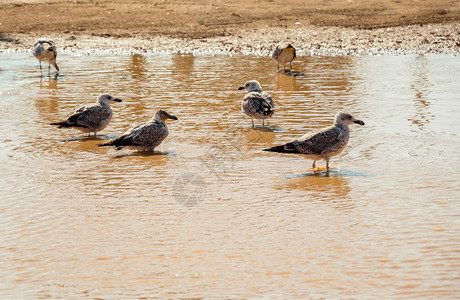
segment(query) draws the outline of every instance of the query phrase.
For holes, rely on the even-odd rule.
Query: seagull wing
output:
[[[168,131],[167,127],[162,123],[157,121],[149,122],[140,124],[130,129],[125,133],[111,143],[116,146],[136,146],[155,147],[161,143],[168,135]]]
[[[111,118],[112,112],[109,108],[97,105],[95,106],[83,106],[76,110],[74,114],[68,118],[66,122],[70,124],[82,127],[92,128],[100,126],[101,123]]]
[[[274,103],[271,95],[267,92],[262,92],[262,97],[264,98],[264,102],[272,109],[274,109]]]
[[[244,102],[248,102],[244,106],[245,112],[251,115],[255,114],[266,115],[271,115],[274,111],[274,105],[271,96],[267,93],[251,92],[246,95],[243,99]]]
[[[299,152],[306,154],[320,155],[326,153],[331,149],[343,142],[343,140],[345,133],[341,130],[335,126],[331,126],[320,130],[305,134],[305,135],[291,143]]]

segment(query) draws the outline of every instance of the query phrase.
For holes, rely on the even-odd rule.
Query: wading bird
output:
[[[122,100],[118,98],[113,97],[107,94],[103,94],[98,97],[96,103],[92,105],[84,106],[78,108],[66,121],[53,123],[49,125],[55,125],[59,128],[68,127],[72,127],[81,131],[88,133],[88,137],[93,131],[96,137],[97,132],[103,130],[107,126],[110,121],[112,117],[112,110],[110,105],[113,101],[118,102],[122,102]]]
[[[251,117],[252,121],[252,128],[254,128],[254,119],[262,119],[262,125],[264,128],[264,120],[271,117],[275,112],[273,100],[270,94],[266,92],[263,92],[259,82],[255,80],[247,81],[244,86],[241,86],[237,89],[240,90],[246,89],[247,93],[244,97],[242,101],[242,111],[247,115]]]
[[[57,53],[55,44],[51,39],[45,38],[41,38],[36,41],[33,46],[33,55],[39,60],[40,64],[40,70],[42,75],[42,64],[41,66],[42,61],[47,62],[49,63],[48,74],[49,76],[50,74],[50,65],[52,64],[59,73],[59,67],[57,66],[56,59]]]
[[[171,115],[163,110],[159,110],[151,120],[133,127],[116,139],[104,144],[100,144],[97,146],[114,146],[118,151],[124,147],[131,147],[136,149],[139,151],[154,151],[155,148],[161,144],[164,139],[169,135],[169,131],[165,122],[166,119],[179,120],[176,116]]]
[[[286,144],[262,150],[267,151],[283,153],[298,153],[306,155],[307,158],[314,160],[311,168],[315,168],[315,161],[322,159],[326,161],[326,168],[329,172],[329,159],[334,156],[340,154],[347,144],[349,139],[350,132],[349,125],[355,123],[355,124],[364,125],[364,122],[356,119],[349,114],[340,112],[336,114],[333,125],[313,132],[307,133],[300,138]]]
[[[290,63],[290,71],[292,71],[292,62],[296,56],[296,51],[294,47],[290,44],[287,45],[287,46],[283,48],[277,47],[272,55],[272,57],[277,63],[277,69],[279,73],[279,67],[281,63],[283,66],[284,71],[286,72],[285,65],[286,63]]]

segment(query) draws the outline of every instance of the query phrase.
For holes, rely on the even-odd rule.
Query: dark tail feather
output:
[[[71,125],[65,122],[58,122],[54,123],[50,123],[50,125],[55,125],[59,127],[57,128],[67,127],[71,127]]]
[[[122,148],[122,146],[118,145],[117,145],[115,141],[111,141],[111,142],[100,144],[98,144],[98,147],[110,146],[114,146],[116,150],[121,150]]]
[[[291,142],[287,144],[278,146],[270,147],[272,148],[263,149],[263,151],[275,152],[282,153],[300,153]]]
[[[109,146],[114,146],[112,142],[107,142],[109,143],[98,144],[98,147]]]
[[[85,127],[85,126],[74,124],[66,123],[68,122],[64,121],[62,122],[50,123],[50,125],[55,125],[59,127],[57,128],[68,127]]]
[[[264,107],[264,110],[263,115],[265,116],[270,115],[274,113],[274,109],[271,107]]]

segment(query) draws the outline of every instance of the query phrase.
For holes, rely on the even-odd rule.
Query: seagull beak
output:
[[[178,120],[179,119],[175,116],[169,114],[165,115],[170,119],[174,120]]]
[[[122,102],[122,100],[118,98],[116,98],[112,101],[118,102]]]
[[[359,120],[354,120],[354,123],[361,125],[365,125],[365,123],[363,121]]]
[[[244,86],[240,86],[239,88],[238,86],[238,90],[242,90],[246,88]]]

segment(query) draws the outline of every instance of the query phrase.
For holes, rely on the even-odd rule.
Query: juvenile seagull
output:
[[[57,53],[55,44],[51,39],[45,38],[41,38],[43,39],[39,39],[34,43],[33,48],[33,55],[39,60],[40,64],[40,70],[42,74],[42,69],[41,62],[44,61],[49,63],[48,74],[50,74],[50,67],[51,63],[56,68],[57,72],[59,72],[59,68],[56,63],[56,59]]]
[[[56,125],[60,128],[65,127],[73,127],[81,131],[88,133],[88,137],[93,131],[96,137],[97,132],[103,130],[107,126],[110,121],[112,117],[112,110],[109,104],[114,101],[117,102],[122,102],[122,100],[118,98],[113,97],[107,94],[103,94],[98,97],[96,103],[92,105],[84,106],[78,108],[66,121],[53,123],[49,125]]]
[[[141,151],[154,151],[155,148],[160,145],[163,140],[168,136],[169,132],[165,122],[166,119],[179,120],[176,116],[171,115],[163,110],[159,110],[152,119],[144,123],[142,123],[128,130],[118,138],[107,143],[97,145],[100,146],[114,146],[118,150],[126,146],[134,147]]]
[[[254,123],[253,119],[262,119],[262,124],[264,128],[264,120],[271,117],[275,113],[273,100],[270,94],[266,92],[263,92],[259,82],[255,80],[251,80],[246,82],[244,86],[239,86],[238,90],[246,89],[248,93],[244,97],[242,101],[242,110],[244,113],[252,118],[252,128],[254,128]]]
[[[315,131],[307,133],[300,138],[286,144],[262,150],[267,151],[283,153],[299,153],[307,155],[307,158],[314,160],[312,168],[315,168],[315,161],[321,159],[326,160],[326,168],[329,172],[329,159],[333,156],[338,155],[345,147],[349,139],[349,125],[355,123],[360,125],[364,125],[364,122],[356,119],[349,114],[340,112],[335,115],[334,125]]]
[[[290,69],[292,72],[292,62],[296,56],[296,51],[294,47],[290,44],[288,44],[285,48],[281,48],[277,47],[272,55],[272,58],[278,63],[277,67],[278,73],[279,71],[279,65],[282,64],[285,72],[286,72],[285,65],[286,63],[290,63]]]

